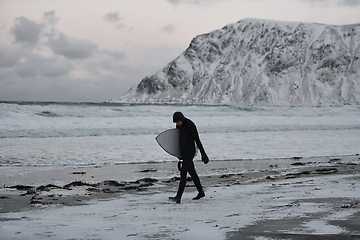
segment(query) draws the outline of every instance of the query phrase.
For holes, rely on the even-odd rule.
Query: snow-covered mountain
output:
[[[113,102],[160,103],[233,104],[286,105],[331,105],[360,104],[360,24],[338,26],[310,23],[284,22],[255,19],[245,19],[236,23],[227,25],[221,29],[195,37],[191,42],[188,48],[178,57],[161,70],[150,76],[146,77],[136,86],[132,88],[122,96],[112,99]]]

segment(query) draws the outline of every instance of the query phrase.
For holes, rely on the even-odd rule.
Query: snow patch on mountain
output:
[[[236,23],[227,25],[221,29],[197,36],[192,40],[188,48],[178,57],[152,76],[148,76],[122,96],[112,99],[111,102],[145,103],[172,103],[268,105],[329,105],[360,104],[360,24],[338,26],[313,23],[285,22],[256,19],[245,19]]]

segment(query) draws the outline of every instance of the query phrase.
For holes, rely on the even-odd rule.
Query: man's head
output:
[[[182,126],[180,125],[184,124],[186,118],[184,116],[181,112],[175,112],[173,115],[173,122],[176,123],[177,126]]]

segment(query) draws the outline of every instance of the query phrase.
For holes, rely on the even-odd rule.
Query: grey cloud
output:
[[[60,19],[60,18],[55,15],[55,11],[48,11],[43,14],[43,16],[42,20],[44,24],[44,29],[42,33],[44,37],[49,38],[50,38],[54,37],[57,33],[58,31],[56,27],[57,24]]]
[[[1,88],[1,84],[3,83],[12,84],[13,82],[14,74],[13,69],[9,68],[0,68],[0,96],[4,95],[7,92],[3,89]]]
[[[119,72],[124,71],[124,66],[126,65],[128,58],[126,54],[120,51],[116,50],[106,50],[97,51],[92,58],[87,59],[84,61],[83,70],[89,73],[90,76],[96,79],[104,79],[110,76],[119,76]]]
[[[128,27],[120,21],[122,20],[119,15],[119,12],[112,12],[114,13],[109,13],[103,16],[103,19],[108,22],[113,23],[117,29],[126,29],[130,31],[131,29],[132,28]]]
[[[127,55],[124,51],[107,49],[101,49],[93,42],[89,40],[70,37],[63,33],[59,32],[56,26],[59,20],[54,11],[48,11],[43,14],[41,20],[36,22],[24,17],[16,18],[10,32],[14,37],[14,41],[9,44],[0,44],[0,95],[3,100],[55,100],[88,101],[102,101],[107,100],[130,88],[135,82],[142,78],[144,69],[151,68],[151,73],[160,66],[153,67],[149,61],[140,67],[143,71],[139,71],[138,63],[133,68],[134,57]],[[112,15],[114,27],[121,27],[125,30],[132,31],[129,27],[122,25],[122,20],[116,21],[116,15]],[[44,55],[42,50],[51,52]],[[142,59],[137,61],[142,64]]]
[[[23,56],[29,53],[28,52],[27,49],[22,48],[20,45],[16,44],[1,44],[0,42],[0,68],[4,68],[11,67],[15,66],[20,60],[22,56]]]
[[[12,28],[11,29],[11,33],[14,35],[15,39],[15,43],[19,43],[32,46],[36,45],[39,42],[40,38],[40,34],[43,28],[43,24],[39,24],[32,20],[30,20],[25,17],[19,17],[14,20],[14,24]]]
[[[170,35],[171,34],[175,31],[175,26],[172,24],[170,24],[166,26],[161,29],[164,33],[166,33]]]
[[[177,4],[181,2],[181,0],[165,0],[168,2],[173,4]]]
[[[109,50],[105,49],[101,51],[108,55],[114,57],[112,58],[116,58],[118,60],[124,60],[128,59],[127,55],[123,51],[115,50]]]
[[[16,73],[20,76],[26,78],[32,78],[41,76],[44,77],[50,77],[50,78],[62,76],[68,74],[73,68],[72,64],[61,57],[44,57],[40,55],[35,54],[27,56],[27,59],[16,67]]]
[[[321,6],[331,6],[336,5],[340,6],[351,7],[360,6],[360,0],[299,0],[297,1],[307,2],[311,4],[321,4]]]
[[[54,53],[60,55],[64,56],[71,59],[84,59],[90,57],[97,49],[97,45],[87,40],[75,38],[69,38],[64,34],[59,32],[58,37],[54,38],[50,38],[48,44]]]
[[[360,6],[360,0],[341,0],[339,4],[341,5],[350,6]]]
[[[117,12],[112,12],[114,13],[109,13],[103,16],[103,19],[106,21],[114,23],[118,22],[122,19],[119,17],[119,13]]]
[[[124,29],[125,27],[125,25],[121,23],[118,23],[116,27],[118,29]]]
[[[50,25],[51,26],[55,26],[58,22],[60,19],[61,18],[57,17],[56,18],[55,11],[48,11],[43,14],[43,18],[46,24]]]

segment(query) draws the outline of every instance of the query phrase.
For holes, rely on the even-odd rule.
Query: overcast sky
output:
[[[184,51],[195,36],[212,31],[245,18],[257,18],[286,21],[313,22],[338,25],[360,23],[360,0],[0,0],[0,101],[81,101],[102,102],[121,95],[144,78],[153,74],[164,67]]]

